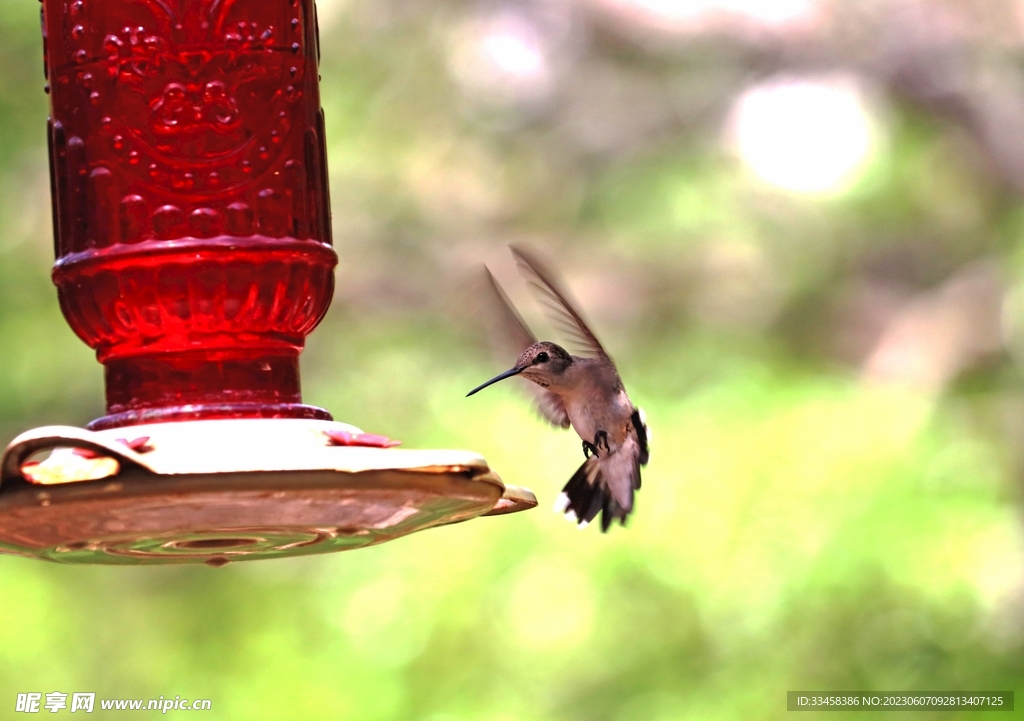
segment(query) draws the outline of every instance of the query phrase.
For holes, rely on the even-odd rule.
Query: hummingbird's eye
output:
[[[545,363],[549,361],[549,356],[547,352],[542,352],[537,355],[535,359],[535,363]]]

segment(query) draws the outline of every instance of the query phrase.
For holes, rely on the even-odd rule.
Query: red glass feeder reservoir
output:
[[[42,0],[44,56],[53,113],[48,125],[56,264],[52,273],[65,319],[105,366],[107,413],[84,430],[60,427],[35,430],[14,440],[4,456],[0,489],[0,551],[76,562],[223,561],[361,545],[489,512],[508,512],[536,503],[528,492],[504,487],[479,456],[462,452],[397,450],[352,426],[332,423],[328,411],[301,403],[298,358],[306,337],[324,316],[332,297],[337,256],[332,245],[323,116],[318,89],[318,40],[313,0]],[[29,454],[50,448],[59,449],[37,466],[26,461]],[[292,506],[296,517],[275,524],[275,513]]]
[[[305,338],[325,314],[332,296],[336,253],[332,250],[322,111],[319,100],[314,16],[311,4],[299,0],[265,1],[46,0],[43,11],[47,76],[54,112],[49,123],[56,257],[53,276],[65,318],[105,366],[108,415],[89,425],[94,429],[165,420],[234,417],[331,418],[326,411],[301,404],[297,360]]]

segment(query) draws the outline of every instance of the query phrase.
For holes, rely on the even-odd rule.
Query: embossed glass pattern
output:
[[[323,316],[331,300],[336,256],[332,248],[322,112],[318,92],[316,24],[312,0],[43,0],[44,61],[53,108],[49,126],[56,262],[53,274],[63,312],[75,332],[96,351],[106,370],[108,415],[92,423],[98,428],[160,420],[225,417],[330,417],[325,411],[301,404],[297,359],[305,338]]]

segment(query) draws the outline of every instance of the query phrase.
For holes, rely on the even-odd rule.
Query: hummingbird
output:
[[[554,509],[584,527],[601,512],[601,528],[604,533],[616,519],[622,526],[633,509],[635,491],[641,487],[641,467],[648,463],[648,431],[643,412],[629,398],[613,361],[564,292],[560,290],[552,274],[529,253],[520,248],[509,246],[518,270],[547,312],[552,322],[564,332],[581,355],[573,355],[554,342],[538,341],[486,265],[486,276],[499,302],[505,332],[510,333],[517,347],[523,349],[514,366],[470,391],[467,397],[499,381],[517,375],[531,381],[537,409],[552,425],[563,429],[572,427],[581,439],[585,460],[563,489]]]

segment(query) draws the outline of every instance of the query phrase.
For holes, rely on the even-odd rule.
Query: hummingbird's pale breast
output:
[[[581,439],[593,443],[599,431],[605,431],[610,450],[614,450],[621,446],[628,433],[633,406],[625,391],[614,367],[602,360],[573,356],[573,363],[548,388],[561,396],[571,424]]]

